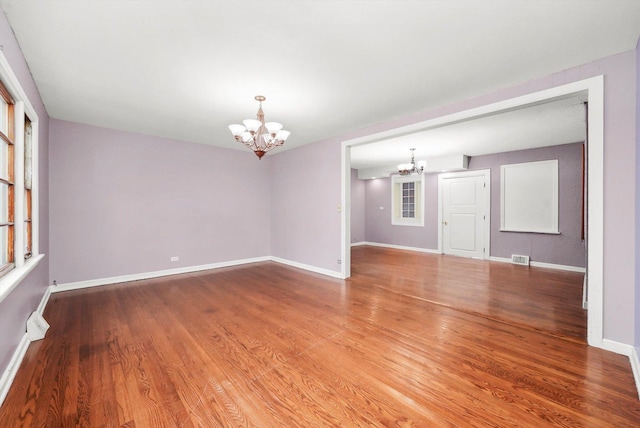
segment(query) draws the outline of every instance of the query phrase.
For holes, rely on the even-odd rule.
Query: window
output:
[[[402,210],[401,217],[404,219],[415,218],[415,182],[408,182],[404,183],[401,183],[402,199]]]
[[[13,73],[4,55],[0,51],[0,302],[35,268],[43,256],[38,249],[38,196],[37,163],[38,131],[38,117],[19,82]]]
[[[4,85],[0,81],[0,95],[1,99],[0,112],[0,138],[1,142],[0,155],[1,162],[0,169],[0,274],[6,272],[14,267],[14,222],[15,218],[14,203],[14,102]]]
[[[423,226],[424,222],[422,214],[423,210],[423,196],[422,194],[424,175],[411,175],[407,176],[393,175],[391,179],[392,185],[392,225],[402,225]]]
[[[24,257],[27,258],[31,257],[32,253],[32,239],[33,234],[32,215],[32,153],[33,149],[32,145],[33,139],[32,123],[27,116],[25,116],[24,139]]]

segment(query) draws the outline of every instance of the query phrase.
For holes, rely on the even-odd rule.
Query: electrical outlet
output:
[[[179,260],[179,257],[178,256],[174,256],[170,258],[171,263],[172,262],[175,262]]]

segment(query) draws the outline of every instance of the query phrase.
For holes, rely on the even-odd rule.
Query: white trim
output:
[[[365,241],[360,241],[362,242],[351,243],[351,247],[366,245],[370,245]]]
[[[16,267],[1,278],[0,279],[0,302],[2,302],[21,281],[35,268],[44,257],[44,254],[39,254],[31,257],[20,268]]]
[[[391,216],[391,225],[404,226],[424,227],[424,215],[425,209],[424,205],[425,181],[425,174],[421,173],[417,175],[402,176],[397,174],[391,175],[391,208],[390,212]],[[415,206],[414,211],[417,216],[414,218],[406,218],[402,217],[403,191],[400,185],[398,185],[404,183],[418,183],[418,187],[417,191],[414,189]]]
[[[350,147],[343,147],[341,154],[341,210],[340,214],[341,228],[341,273],[340,278],[345,279],[351,276],[351,255],[350,251],[351,231],[350,223],[351,219],[351,152]]]
[[[604,159],[604,79],[602,75],[585,81],[588,92],[588,132],[589,140],[587,146],[588,157],[587,178],[588,187],[587,202],[588,207],[587,218],[587,279],[588,301],[587,338],[589,346],[603,347],[604,329]]]
[[[0,378],[0,406],[1,406],[11,386],[28,348],[30,341],[27,333],[25,332],[18,345],[7,367]],[[51,293],[50,287],[47,287],[39,304],[36,311],[40,316],[42,316],[50,297]],[[39,255],[40,259],[45,255]]]
[[[403,246],[390,244],[370,242],[366,241],[358,245],[367,245],[371,246],[389,248],[403,250],[413,251],[425,253],[436,254],[440,255],[442,253],[436,249],[428,249],[416,247]]]
[[[587,333],[589,346],[602,347],[603,331],[604,293],[603,289],[604,241],[604,161],[603,157],[604,145],[604,76],[601,75],[585,79],[470,109],[408,125],[343,141],[342,146],[342,205],[347,203],[349,180],[344,171],[350,166],[350,147],[416,132],[458,121],[514,109],[581,92],[587,92],[589,105],[588,114],[589,135],[588,154],[589,163],[587,170],[588,192],[588,280],[589,308],[588,312]],[[343,266],[350,266],[350,253],[347,249],[350,235],[350,219],[343,209],[341,222],[342,228],[342,256]],[[349,271],[344,270],[345,278],[349,276]]]
[[[335,278],[343,279],[343,273],[341,272],[333,271],[301,263],[284,259],[277,257],[270,257],[269,260],[286,265],[297,268],[321,274]]]
[[[41,301],[36,310],[40,315],[44,315],[44,311],[51,295],[51,287],[47,287],[47,288],[41,300]]]
[[[51,293],[55,293],[74,290],[114,284],[155,278],[180,274],[197,272],[228,267],[267,261],[271,261],[314,272],[336,278],[342,278],[342,273],[320,268],[309,265],[271,256],[262,257],[245,259],[202,265],[150,272],[97,279],[60,284],[49,287]]]
[[[531,261],[530,266],[534,267],[567,271],[579,273],[586,273],[586,268],[582,267],[549,263]],[[506,263],[512,263],[512,259],[510,258],[496,257],[492,256],[488,259],[491,261]]]
[[[1,406],[8,393],[27,350],[30,343],[27,333],[25,332],[16,349],[9,363],[0,380],[0,404]]]
[[[640,399],[640,360],[638,356],[638,349],[631,345],[630,345],[604,338],[602,341],[602,349],[626,356],[629,358],[630,363],[639,399]]]
[[[631,356],[635,349],[632,345],[630,345],[604,338],[602,341],[602,349],[613,352],[617,354],[623,355],[629,357]]]
[[[444,254],[443,245],[443,211],[444,207],[443,200],[443,180],[451,178],[463,178],[481,176],[485,178],[485,190],[484,194],[485,200],[485,229],[484,234],[485,238],[484,247],[484,259],[489,259],[491,253],[490,249],[491,227],[491,169],[476,170],[459,172],[443,173],[438,175],[438,251]]]
[[[54,286],[50,286],[51,292],[55,293],[74,290],[113,284],[154,278],[201,271],[220,268],[272,260],[270,257],[259,257],[255,258],[245,259],[202,265],[158,271],[112,277],[61,284]]]
[[[548,263],[532,261],[531,260],[530,265],[533,267],[553,269],[567,271],[579,273],[586,273],[586,267],[581,267],[566,265]]]
[[[640,359],[638,353],[638,348],[633,348],[630,356],[629,357],[632,370],[639,398],[640,400]]]

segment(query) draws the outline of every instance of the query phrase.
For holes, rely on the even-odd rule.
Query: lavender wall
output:
[[[341,204],[341,147],[339,139],[330,139],[295,149],[276,153],[272,158],[272,173],[270,183],[272,190],[271,233],[272,238],[271,255],[287,260],[339,273],[342,267],[338,262],[341,258],[341,214],[337,207]]]
[[[391,225],[391,178],[383,178],[366,180],[366,222],[365,237],[367,242],[386,244],[426,249],[437,250],[438,238],[438,232],[437,193],[438,183],[436,174],[425,174],[425,182],[424,227],[415,226]]]
[[[469,170],[491,169],[491,256],[510,258],[512,254],[522,254],[529,255],[533,261],[580,267],[585,267],[585,249],[580,235],[581,213],[581,163],[582,143],[480,156],[471,158],[469,165]],[[506,164],[538,161],[558,158],[559,162],[559,221],[560,235],[500,232],[500,166]],[[391,191],[389,178],[368,180],[366,184],[366,241],[372,242],[437,250],[438,238],[437,210],[438,206],[438,174],[426,174],[425,179],[425,227],[420,227],[392,225],[390,217]]]
[[[530,255],[531,261],[579,267],[586,267],[585,259],[586,249],[581,239],[582,143],[557,146],[474,157],[470,159],[469,169],[491,169],[491,256],[495,257],[510,258],[512,254]],[[559,225],[560,235],[526,233],[500,232],[500,166],[506,164],[540,161],[540,160],[559,159]]]
[[[50,278],[59,284],[265,256],[269,255],[270,232],[269,227],[270,192],[268,159],[259,160],[250,152],[224,149],[84,125],[51,119],[51,146],[51,269]],[[171,256],[179,256],[179,262],[170,262]]]
[[[39,225],[40,231],[39,246],[40,252],[46,256],[40,263],[0,304],[0,374],[4,373],[13,354],[26,329],[26,321],[29,316],[37,307],[46,291],[49,267],[49,221],[48,214],[49,188],[47,179],[49,171],[48,149],[49,145],[49,118],[22,54],[4,14],[0,12],[0,44],[2,51],[39,117],[39,161],[38,165],[39,181]]]
[[[357,170],[353,169],[351,171],[351,243],[358,243],[366,241],[365,240],[365,180],[359,180]]]

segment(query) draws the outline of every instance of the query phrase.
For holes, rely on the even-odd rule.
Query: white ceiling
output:
[[[16,35],[48,111],[54,118],[243,150],[231,136],[226,126],[254,116],[257,109],[254,95],[266,95],[265,119],[282,122],[292,133],[283,150],[489,92],[635,48],[640,32],[640,0],[549,0],[523,1],[503,0],[347,1],[93,0],[0,0],[2,6]],[[432,146],[452,144],[443,137],[431,133]],[[459,138],[469,138],[470,130],[459,127]]]

